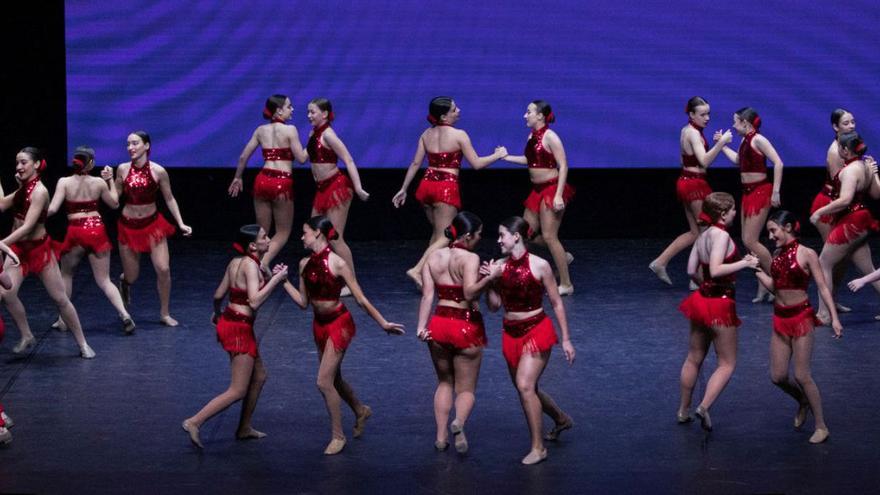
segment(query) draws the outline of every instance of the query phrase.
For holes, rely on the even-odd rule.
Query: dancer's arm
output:
[[[482,292],[491,287],[495,279],[488,277],[480,265],[479,256],[475,254],[465,261],[463,277],[463,290],[465,298],[469,300],[477,300]],[[483,263],[487,268],[491,265],[495,263],[495,259]]]
[[[370,195],[363,188],[357,167],[350,153],[345,145],[332,128],[328,128],[322,136],[326,143],[344,163],[349,176],[352,182],[355,192],[362,201],[367,201]]]
[[[479,274],[485,277],[476,285],[484,288],[488,286],[487,303],[490,311],[495,312],[502,306],[502,302],[500,296],[492,284],[502,273],[505,260],[494,260],[483,262],[479,269]]]
[[[247,263],[245,270],[246,283],[248,294],[248,304],[253,310],[257,310],[265,301],[276,287],[281,283],[287,280],[288,268],[286,265],[280,263],[275,265],[272,270],[272,276],[261,289],[260,267],[253,263]]]
[[[291,144],[290,148],[294,154],[295,160],[301,164],[305,163],[309,159],[307,151],[302,147],[297,128],[292,125],[286,125],[285,127],[288,131]]]
[[[7,195],[0,197],[0,211],[5,211],[9,209],[13,204],[14,192]],[[2,186],[0,186],[0,195],[2,195]]]
[[[824,274],[818,256],[815,251],[804,246],[800,246],[798,250],[798,255],[802,254],[807,268],[813,276],[818,288],[819,295],[828,310],[831,317],[831,325],[836,339],[842,337],[843,328],[839,319],[832,293],[825,279]]]
[[[58,212],[66,197],[66,188],[67,178],[60,178],[57,183],[55,192],[50,201],[46,216],[51,216]]]
[[[239,156],[234,177],[228,189],[229,196],[236,198],[243,188],[242,175],[249,159],[259,145],[258,136],[259,127],[254,132]]]
[[[762,135],[758,134],[753,139],[756,148],[773,163],[773,176],[774,174],[773,189],[771,199],[771,205],[776,208],[781,207],[780,194],[783,176],[783,169],[784,165],[776,150],[767,138]]]
[[[727,158],[736,165],[738,162],[738,153],[730,149],[726,144],[722,147],[722,151]],[[716,142],[723,139],[724,134],[719,133],[721,132],[716,132],[713,137]]]
[[[880,268],[874,271],[859,278],[855,279],[848,283],[848,287],[849,287],[851,291],[855,292],[867,285],[880,280]]]
[[[865,156],[863,159],[870,172],[870,186],[869,193],[872,199],[880,199],[880,176],[878,176],[878,169],[876,160],[871,156]]]
[[[176,200],[172,192],[169,177],[167,171],[162,167],[156,164],[154,169],[158,178],[159,187],[169,211],[179,227],[184,236],[190,236],[192,233],[192,228],[184,223]]]
[[[507,150],[503,147],[496,147],[493,154],[482,157],[478,156],[467,133],[462,130],[458,130],[459,136],[458,142],[465,158],[474,169],[478,170],[486,167],[507,155]]]
[[[216,324],[222,312],[222,303],[228,291],[230,283],[229,278],[229,268],[227,265],[227,269],[224,272],[224,276],[214,293],[213,300],[213,313],[212,322]]]
[[[715,136],[716,136],[714,145],[710,150],[706,151],[700,138],[699,137],[699,131],[693,130],[693,132],[687,132],[685,138],[690,144],[694,155],[702,167],[706,168],[710,166],[725,147],[732,139],[732,135],[730,131],[716,131]]]
[[[331,253],[331,263],[332,271],[341,276],[350,290],[357,303],[388,333],[398,335],[404,334],[404,326],[398,323],[388,322],[382,315],[370,302],[363,293],[353,273],[347,263],[340,257],[334,253]]]
[[[420,167],[425,155],[426,151],[423,140],[424,136],[424,132],[419,139],[417,148],[413,160],[407,170],[401,189],[396,193],[392,199],[393,204],[397,209],[405,203],[408,188]]]
[[[503,160],[507,162],[512,163],[523,165],[528,165],[527,158],[523,155],[511,155],[509,154],[505,156],[504,155]]]
[[[571,341],[567,321],[567,317],[561,296],[559,295],[558,288],[555,277],[548,262],[538,257],[530,256],[530,261],[537,270],[553,309],[562,334],[562,346],[565,357],[569,364],[573,363],[576,353]]]
[[[756,277],[759,281],[769,292],[774,293],[775,291],[775,285],[771,276],[763,271],[759,266],[755,273]]]
[[[294,302],[302,309],[306,309],[309,303],[309,299],[302,276],[302,272],[307,262],[307,257],[300,260],[298,272],[299,276],[299,289],[298,291],[289,280],[285,280],[283,286],[285,290]]]
[[[699,270],[699,258],[697,248],[697,241],[693,245],[689,255],[687,266],[687,273],[694,282],[698,284],[702,283],[702,275]]]
[[[49,201],[48,192],[45,187],[36,187],[31,194],[31,204],[28,210],[25,218],[22,224],[11,232],[7,237],[2,240],[3,243],[10,245],[22,239],[31,233],[35,227],[39,222],[39,218],[44,208]]]
[[[758,265],[758,258],[751,254],[744,256],[741,260],[731,263],[724,263],[727,253],[728,245],[730,241],[730,237],[728,233],[717,228],[714,232],[710,232],[712,244],[710,253],[709,272],[713,278],[721,277],[732,274],[745,268],[756,268]]]
[[[850,205],[854,197],[857,183],[857,176],[853,174],[859,173],[858,169],[848,167],[841,170],[839,175],[841,183],[840,191],[837,199],[818,209],[811,215],[810,222],[815,225],[819,220],[821,216],[834,214],[843,210]]]
[[[417,332],[417,336],[420,340],[427,341],[431,340],[431,336],[427,329],[428,319],[429,321],[431,307],[434,299],[435,289],[435,284],[430,272],[430,268],[431,260],[439,253],[435,251],[429,257],[426,263],[423,264],[421,275],[422,281],[422,296],[420,301],[418,317]]]
[[[561,139],[554,131],[551,130],[544,135],[548,148],[554,156],[558,165],[558,182],[556,192],[553,201],[553,210],[558,212],[563,210],[565,206],[563,199],[563,192],[566,184],[568,171],[567,159]]]
[[[105,166],[101,172],[101,177],[107,187],[101,189],[101,200],[112,209],[117,209],[119,206],[119,194],[113,176],[113,169],[109,166]]]
[[[4,253],[11,261],[13,266],[18,266],[20,263],[19,257],[17,255],[10,247],[1,241],[0,242],[0,252]],[[0,258],[0,270],[2,270],[2,266],[3,262],[2,258]],[[3,287],[7,289],[10,287]]]

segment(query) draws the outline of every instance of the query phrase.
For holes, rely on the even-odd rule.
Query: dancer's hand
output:
[[[560,196],[555,196],[553,202],[553,209],[555,212],[559,212],[564,210],[565,208],[565,204],[563,198]]]
[[[396,193],[392,199],[392,203],[395,208],[399,208],[405,203],[406,197],[406,191],[401,190]]]
[[[575,349],[572,344],[570,340],[564,340],[562,343],[563,352],[566,360],[570,365],[574,363],[576,353]]]
[[[402,335],[405,333],[404,329],[404,325],[397,323],[389,322],[385,322],[382,326],[383,330],[390,335]]]
[[[858,291],[866,285],[862,278],[857,278],[848,283],[848,287],[852,292],[856,292]]]
[[[114,176],[114,172],[112,167],[110,166],[107,166],[103,167],[100,174],[102,179],[106,181],[112,181]]]
[[[211,323],[216,326],[218,323],[221,314],[213,311],[211,319]]]
[[[484,261],[481,265],[479,270],[479,274],[490,279],[494,279],[498,277],[502,274],[503,268],[503,263],[499,260],[495,260],[493,259],[489,261]]]
[[[360,188],[355,190],[356,195],[358,196],[360,200],[365,202],[369,199],[370,195],[369,193],[364,190],[364,189]]]
[[[417,337],[421,340],[427,342],[432,340],[431,335],[427,328],[423,327],[418,329],[417,333]]]
[[[281,263],[277,263],[272,269],[272,278],[287,278],[288,274],[288,265]]]
[[[499,155],[498,159],[502,159],[508,156],[508,152],[505,146],[496,146],[494,154]]]
[[[229,186],[228,191],[229,196],[234,198],[237,197],[243,188],[243,183],[241,178],[234,178]]]
[[[751,253],[743,257],[742,261],[744,261],[747,267],[753,269],[757,269],[760,265],[758,257]]]
[[[779,191],[773,191],[772,195],[771,196],[771,205],[775,208],[779,208],[781,205],[780,195]]]
[[[871,173],[875,175],[878,174],[878,169],[876,160],[871,156],[867,155],[863,157],[864,163],[868,166]]]
[[[192,234],[192,228],[189,226],[185,224],[180,224],[180,230],[183,236],[186,237],[190,237]]]
[[[838,339],[842,338],[843,327],[838,318],[832,320],[831,326],[833,331],[833,338]]]
[[[816,225],[819,223],[821,216],[815,213],[810,216],[809,220],[811,224]]]

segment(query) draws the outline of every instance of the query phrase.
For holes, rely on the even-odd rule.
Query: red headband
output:
[[[240,254],[245,254],[245,250],[243,246],[239,243],[235,241],[232,245],[233,250]]]
[[[329,111],[328,114],[327,120],[330,122],[332,122],[335,118],[333,111]]]
[[[531,240],[535,235],[535,234],[534,230],[530,227],[528,227],[527,230],[527,240]]]
[[[427,117],[427,121],[433,126],[437,126],[440,123],[438,119],[432,115],[429,114]]]
[[[86,165],[86,161],[85,163],[82,158],[78,157],[74,157],[72,161],[72,164],[74,171],[78,173],[84,169]]]
[[[751,123],[755,129],[757,131],[760,127],[762,122],[760,116],[756,115],[752,120]]]
[[[451,235],[453,240],[457,239],[458,235],[457,234],[457,230],[453,224],[450,224],[449,229],[449,231]]]
[[[270,109],[266,106],[265,106],[262,113],[265,119],[272,119],[274,112],[270,111]]]
[[[800,229],[801,227],[799,221],[796,220],[793,224],[793,230],[796,234],[800,233]]]
[[[37,161],[36,168],[38,173],[42,173],[47,167],[47,163],[45,159],[41,159],[38,163]]]
[[[336,227],[331,226],[328,231],[326,237],[328,240],[332,240],[338,238],[338,234],[335,228]]]
[[[858,144],[854,149],[855,152],[859,152],[863,151],[866,147],[866,143],[864,142],[862,142]]]
[[[555,122],[555,115],[552,110],[545,116],[545,122],[547,123],[551,123]]]
[[[700,223],[704,225],[710,225],[714,223],[712,218],[706,213],[705,212],[701,212],[698,217],[698,223]]]

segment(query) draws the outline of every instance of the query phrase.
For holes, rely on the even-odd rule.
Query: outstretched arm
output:
[[[397,208],[403,205],[406,199],[407,191],[418,170],[420,167],[425,155],[426,151],[422,137],[420,137],[416,151],[413,160],[408,168],[401,188],[394,196],[392,200],[393,205]]]
[[[460,131],[459,141],[459,145],[466,160],[470,163],[473,168],[478,170],[486,167],[507,155],[507,150],[503,147],[497,147],[493,153],[493,154],[483,157],[478,156],[474,148],[468,135],[465,131]]]
[[[363,293],[355,277],[347,263],[335,254],[330,254],[333,261],[333,271],[339,274],[343,279],[350,290],[357,303],[376,321],[383,330],[390,334],[395,334],[399,335],[404,333],[403,325],[398,323],[388,322],[382,315],[370,302]]]
[[[113,169],[109,166],[105,166],[101,172],[101,177],[104,181],[106,187],[102,189],[101,196],[102,201],[112,209],[117,209],[119,206],[119,196],[114,177]]]
[[[299,278],[299,291],[289,280],[285,280],[283,286],[285,290],[294,302],[302,309],[307,308],[309,301],[308,296],[302,276],[302,272],[307,261],[305,258],[300,261],[298,270]]]
[[[66,190],[65,186],[66,182],[64,177],[57,182],[55,192],[50,201],[47,213],[47,216],[51,216],[58,212],[65,199],[66,195]]]

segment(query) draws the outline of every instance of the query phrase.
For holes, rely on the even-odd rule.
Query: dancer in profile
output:
[[[571,342],[565,309],[548,261],[527,252],[526,241],[530,236],[528,223],[522,217],[510,217],[499,225],[498,244],[506,258],[482,264],[480,271],[484,278],[467,291],[475,294],[489,287],[489,308],[494,311],[503,306],[504,312],[502,348],[510,376],[517,389],[530,432],[531,450],[520,462],[527,465],[539,463],[548,457],[542,440],[557,440],[561,432],[574,426],[572,418],[560,408],[549,394],[539,389],[538,382],[549,361],[552,347],[559,341],[552,322],[543,311],[543,296],[546,291],[562,333],[562,348],[567,363],[572,364],[575,358],[575,349]],[[542,437],[542,412],[554,419],[555,427]]]
[[[262,148],[264,164],[256,178],[253,187],[254,206],[257,223],[270,234],[274,223],[274,232],[271,237],[270,245],[262,260],[264,264],[269,264],[286,244],[291,233],[294,214],[293,200],[294,196],[292,171],[293,159],[303,164],[308,157],[306,152],[302,147],[296,127],[285,123],[291,118],[293,108],[289,98],[277,93],[266,100],[262,115],[269,123],[257,127],[239,157],[234,177],[228,189],[230,197],[237,197],[243,188],[242,175],[248,161],[258,146]]]
[[[441,451],[449,447],[448,432],[453,433],[455,448],[460,453],[467,453],[469,446],[463,429],[475,403],[475,393],[486,337],[478,302],[469,300],[466,292],[478,281],[480,264],[479,256],[472,252],[481,239],[482,221],[472,213],[464,211],[458,213],[445,231],[448,247],[437,249],[429,257],[422,270],[423,294],[419,310],[418,337],[427,343],[439,382],[434,395],[434,412],[437,426],[435,448]],[[436,292],[438,301],[434,314],[429,315]],[[449,415],[454,404],[455,418],[449,425]]]
[[[688,274],[700,286],[682,302],[679,309],[690,321],[689,349],[680,374],[680,403],[677,415],[678,422],[682,424],[692,421],[689,411],[696,382],[710,346],[714,343],[717,360],[717,367],[710,377],[703,397],[695,413],[700,419],[703,429],[711,431],[713,426],[709,414],[709,410],[726,386],[736,366],[737,350],[737,328],[741,323],[736,313],[735,294],[735,273],[746,268],[757,268],[759,262],[757,257],[750,254],[739,260],[736,246],[727,231],[727,227],[733,222],[736,212],[734,199],[729,193],[715,192],[705,198],[699,220],[705,228],[695,242],[688,261]]]
[[[355,334],[354,319],[339,298],[343,287],[348,286],[357,302],[388,334],[399,335],[404,333],[403,326],[397,323],[388,322],[364,295],[351,269],[343,259],[331,250],[330,241],[336,238],[335,228],[326,216],[311,217],[304,225],[302,239],[305,247],[313,253],[302,259],[299,265],[300,281],[298,291],[289,281],[283,285],[293,301],[305,310],[310,303],[314,310],[313,334],[319,357],[317,386],[324,398],[331,421],[332,438],[323,453],[327,455],[334,455],[342,451],[347,441],[342,428],[341,401],[345,401],[356,416],[353,437],[358,439],[362,434],[367,420],[372,414],[372,409],[357,398],[353,389],[342,377],[341,366],[346,351]]]
[[[205,422],[237,401],[243,401],[236,437],[240,440],[264,438],[266,434],[251,427],[251,420],[260,394],[267,377],[264,364],[260,356],[254,332],[254,324],[257,310],[265,301],[276,287],[287,279],[287,267],[281,263],[274,266],[271,275],[261,264],[260,259],[268,249],[270,241],[264,229],[257,225],[245,225],[240,229],[232,248],[239,254],[228,263],[221,282],[214,294],[214,313],[211,321],[216,325],[217,338],[223,348],[229,354],[232,376],[228,389],[210,401],[195,415],[183,421],[182,428],[189,434],[191,442],[199,448],[203,448],[199,433],[200,428]],[[227,307],[222,310],[222,301],[228,295]]]
[[[463,156],[474,169],[482,169],[507,155],[507,150],[503,147],[497,147],[492,155],[482,157],[478,156],[467,133],[454,127],[461,115],[461,110],[450,97],[440,96],[430,100],[428,119],[431,126],[420,135],[414,158],[407,171],[402,186],[392,199],[393,204],[397,209],[405,203],[407,191],[427,154],[428,168],[415,193],[415,199],[423,205],[427,218],[433,229],[429,245],[418,263],[407,271],[407,275],[420,287],[422,268],[429,255],[435,250],[443,247],[447,244],[444,231],[462,207],[459,188],[459,172]]]
[[[730,131],[722,132],[711,149],[703,133],[710,120],[710,105],[703,97],[694,96],[685,104],[689,122],[681,129],[679,139],[681,154],[681,172],[676,184],[676,196],[683,206],[686,219],[690,230],[680,235],[655,259],[649,264],[649,268],[655,273],[660,280],[670,285],[673,285],[666,268],[671,259],[683,250],[692,245],[699,234],[697,219],[702,209],[703,199],[713,191],[706,180],[708,168],[732,137]]]
[[[112,245],[107,235],[104,223],[98,209],[99,201],[114,209],[118,208],[119,200],[112,168],[108,166],[103,168],[99,178],[89,175],[95,164],[94,150],[90,147],[80,146],[75,150],[72,162],[72,175],[57,181],[56,189],[48,208],[48,215],[53,215],[64,205],[67,214],[68,226],[65,237],[59,248],[61,256],[60,264],[66,295],[71,298],[73,287],[73,279],[80,261],[87,256],[90,263],[95,281],[116,311],[122,323],[123,332],[130,334],[135,330],[135,324],[125,306],[118,288],[110,279],[110,258]],[[52,327],[66,331],[64,321],[59,317]]]
[[[775,294],[773,325],[770,344],[770,373],[772,382],[798,402],[798,409],[794,419],[794,427],[799,428],[805,423],[808,412],[812,410],[815,420],[815,430],[809,441],[814,444],[824,442],[830,434],[824,419],[820,393],[811,375],[810,364],[814,340],[813,334],[815,315],[810,303],[807,291],[810,277],[815,280],[821,298],[830,309],[833,329],[836,339],[842,335],[842,329],[829,288],[826,283],[816,252],[808,247],[800,245],[797,238],[800,228],[799,223],[792,213],[780,209],[769,217],[767,224],[768,235],[775,244],[777,249],[772,261],[770,275],[758,270],[757,275],[759,281]],[[794,382],[789,378],[789,364],[794,361]]]
[[[547,247],[550,252],[559,274],[560,281],[558,288],[559,294],[563,296],[574,293],[568,266],[572,258],[564,249],[558,237],[558,233],[566,207],[575,194],[574,188],[567,183],[568,171],[567,157],[561,140],[557,133],[549,128],[549,124],[555,122],[555,116],[549,103],[542,100],[536,100],[528,104],[524,118],[531,131],[523,156],[506,155],[503,160],[510,162],[528,166],[532,190],[524,202],[525,209],[523,215],[533,233],[532,241]]]

